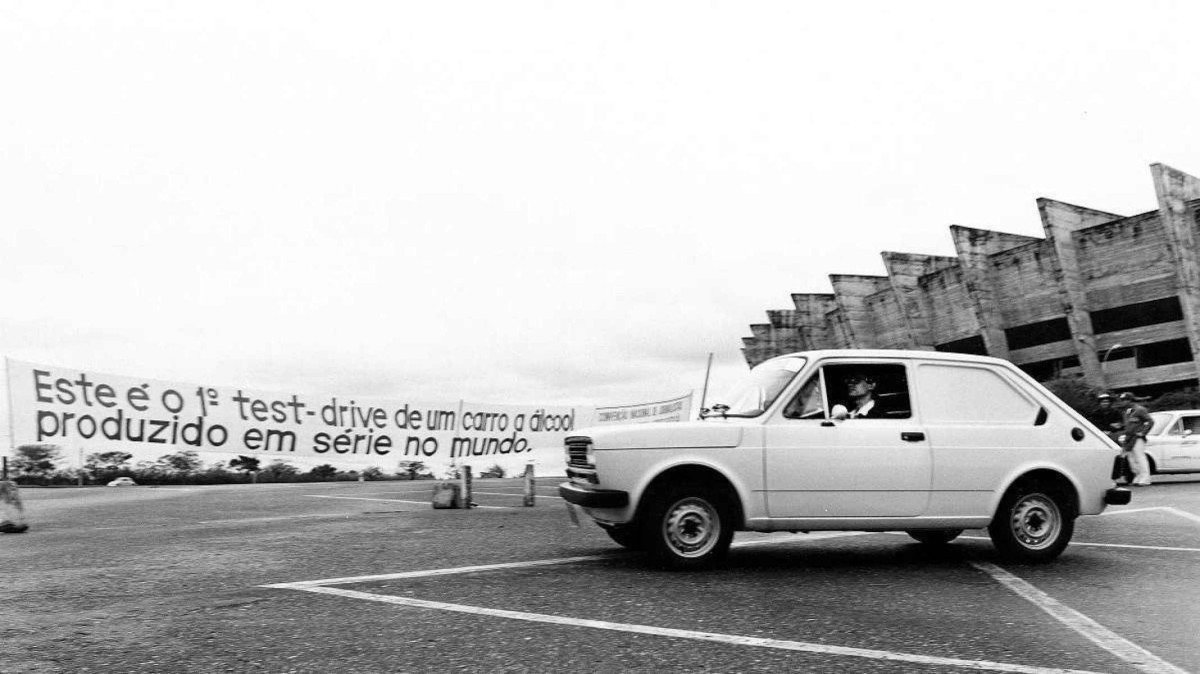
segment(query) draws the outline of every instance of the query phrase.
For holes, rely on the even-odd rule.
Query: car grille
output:
[[[565,441],[568,457],[568,465],[581,468],[593,468],[592,464],[588,461],[587,453],[591,443],[591,439],[587,437],[579,436],[568,437]]]

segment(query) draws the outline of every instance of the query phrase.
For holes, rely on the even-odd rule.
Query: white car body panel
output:
[[[1106,436],[1011,363],[993,358],[932,352],[847,350],[807,352],[805,366],[764,413],[752,418],[711,418],[697,422],[648,424],[581,429],[574,434],[591,438],[595,470],[570,468],[571,483],[577,487],[628,493],[628,506],[583,509],[598,522],[616,524],[632,522],[647,487],[663,472],[679,466],[700,466],[720,474],[733,486],[742,507],[741,528],[763,531],[974,528],[988,525],[1009,485],[1030,471],[1044,469],[1063,475],[1078,493],[1078,514],[1098,514],[1105,509],[1105,491],[1113,487],[1111,473],[1116,449]],[[907,367],[912,412],[908,418],[852,419],[786,418],[783,407],[822,366],[861,363]],[[964,422],[953,417],[960,408],[976,418],[995,408],[996,418]],[[972,380],[970,389],[946,391],[947,382]]]

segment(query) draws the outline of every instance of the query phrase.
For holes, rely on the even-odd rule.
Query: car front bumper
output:
[[[586,508],[621,508],[627,506],[629,502],[629,494],[624,491],[589,488],[568,482],[559,484],[559,495],[569,503]]]

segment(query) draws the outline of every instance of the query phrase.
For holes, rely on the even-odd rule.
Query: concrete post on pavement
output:
[[[460,480],[461,487],[460,492],[460,507],[464,509],[468,509],[475,505],[472,498],[472,471],[470,465],[461,465]]]
[[[534,467],[532,463],[528,463],[525,468],[524,475],[524,489],[523,506],[527,507],[531,507],[535,505],[535,492]]]

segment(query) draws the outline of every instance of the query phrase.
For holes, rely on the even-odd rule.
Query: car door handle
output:
[[[920,442],[925,440],[925,434],[922,432],[901,432],[901,440],[908,442]]]

